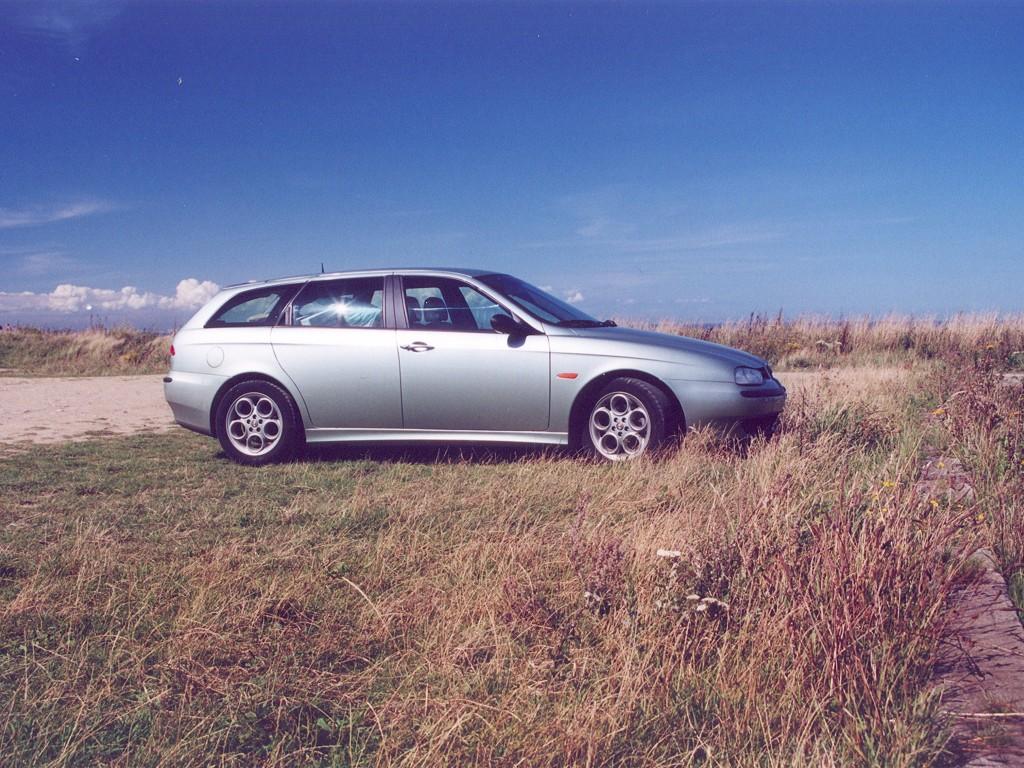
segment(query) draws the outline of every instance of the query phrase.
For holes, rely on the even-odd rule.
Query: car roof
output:
[[[298,275],[262,280],[254,280],[230,285],[225,288],[232,288],[276,284],[319,279],[339,278],[353,276],[367,276],[386,275],[398,273],[403,274],[444,274],[468,277],[477,277],[489,274],[494,274],[496,270],[487,270],[474,268],[426,267],[415,267],[413,268],[379,268],[315,273],[302,275]]]

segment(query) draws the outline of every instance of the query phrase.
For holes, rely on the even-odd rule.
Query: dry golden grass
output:
[[[697,432],[666,457],[611,467],[548,453],[439,455],[432,452],[327,452],[298,463],[252,470],[218,459],[214,442],[189,434],[112,440],[44,449],[0,462],[0,751],[9,765],[234,765],[584,765],[925,765],[941,758],[945,735],[930,681],[946,595],[992,527],[978,521],[978,510],[917,497],[915,488],[926,414],[937,406],[924,372],[854,369],[802,382],[779,436],[740,451]]]
[[[692,336],[744,349],[767,359],[780,369],[793,370],[840,365],[885,365],[902,364],[913,361],[956,358],[969,360],[974,354],[987,348],[1012,367],[1024,367],[1024,315],[962,314],[944,320],[894,315],[879,318],[857,317],[844,320],[807,316],[790,319],[753,315],[743,321],[731,321],[712,327],[681,324],[671,321],[633,324],[664,332]]]
[[[1020,606],[1024,603],[1024,393],[1002,384],[998,371],[1019,365],[1024,321],[973,316],[939,324],[899,318],[849,322],[755,320],[709,329],[670,328],[756,351],[793,372],[781,376],[792,392],[780,435],[740,451],[699,432],[662,458],[609,467],[550,453],[322,452],[297,463],[254,470],[227,463],[212,441],[188,434],[111,439],[24,452],[0,460],[0,753],[10,765],[365,765],[928,765],[944,760],[945,727],[929,685],[947,596],[979,543],[995,547]],[[0,366],[56,374],[161,370],[166,339],[135,334],[49,334],[22,330],[0,334]],[[953,451],[975,474],[979,496],[966,507],[917,495],[918,466],[925,450]]]
[[[96,329],[84,331],[50,331],[18,327],[0,330],[0,375],[85,376],[165,372],[167,368],[170,336],[127,329]]]
[[[1010,588],[1010,595],[1024,620],[1024,478],[1024,380],[1018,376],[1004,377],[995,356],[981,358],[973,367],[948,368],[934,374],[928,386],[940,399],[932,414],[948,447],[970,471],[978,494],[977,522],[986,526],[989,545],[994,551]]]

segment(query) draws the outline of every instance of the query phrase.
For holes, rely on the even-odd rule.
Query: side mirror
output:
[[[496,314],[491,317],[490,324],[495,331],[512,336],[522,336],[528,334],[530,330],[517,322],[511,317],[505,314]]]

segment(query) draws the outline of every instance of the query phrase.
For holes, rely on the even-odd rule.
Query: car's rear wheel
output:
[[[671,433],[674,422],[674,411],[671,400],[662,390],[646,381],[630,377],[621,377],[613,380],[601,390],[590,410],[588,420],[584,429],[585,437],[581,442],[594,455],[612,461],[628,460],[653,452],[663,445]]]
[[[300,443],[301,420],[288,393],[276,384],[262,380],[243,381],[233,387],[220,399],[216,413],[217,435],[224,452],[232,459],[243,464],[257,466],[285,460],[291,457]]]

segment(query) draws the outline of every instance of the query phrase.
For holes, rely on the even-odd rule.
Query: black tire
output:
[[[585,455],[606,460],[625,459],[655,453],[676,436],[676,429],[679,419],[678,408],[670,397],[658,387],[644,380],[631,377],[620,377],[612,380],[598,392],[587,407],[577,427],[577,434],[574,441]],[[591,424],[596,409],[605,399],[621,393],[636,399],[649,417],[646,432],[646,441],[641,450],[628,454],[623,447],[621,454],[612,455],[598,447]]]
[[[775,434],[781,414],[776,413],[769,415],[747,420],[742,425],[747,436],[751,438],[762,437],[769,439]]]
[[[294,456],[304,443],[304,434],[301,417],[290,395],[279,385],[263,380],[246,380],[232,386],[218,401],[214,422],[217,437],[225,454],[237,463],[252,466],[259,466],[287,460]],[[245,434],[236,435],[234,440],[229,432],[228,415],[241,399],[245,399],[264,410],[268,409],[263,399],[271,401],[279,418],[266,418],[267,422],[280,421],[279,433],[270,438],[259,437],[272,441],[268,448],[262,441],[260,452],[248,452],[235,443],[244,441]],[[231,414],[241,425],[236,431],[253,427],[273,432],[258,419],[262,414],[254,407],[252,412],[253,424],[247,424],[236,411]]]

